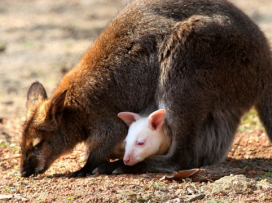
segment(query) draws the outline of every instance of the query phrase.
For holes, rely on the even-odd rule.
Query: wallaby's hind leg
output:
[[[272,142],[272,85],[271,83],[270,88],[267,88],[263,93],[260,100],[258,101],[256,105],[255,105],[259,115],[259,117],[265,128],[267,134],[269,138],[270,142]]]
[[[225,159],[227,155],[232,144],[233,140],[235,136],[235,133],[240,122],[241,114],[242,116],[242,111],[237,110],[233,111],[227,110],[225,111],[219,111],[211,113],[208,115],[206,120],[203,124],[199,133],[198,143],[197,147],[199,150],[198,155],[199,153],[199,161],[200,165],[208,165],[212,164],[219,163]]]

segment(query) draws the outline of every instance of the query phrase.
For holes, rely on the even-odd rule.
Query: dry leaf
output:
[[[170,180],[180,180],[185,179],[191,177],[200,173],[204,173],[206,171],[203,169],[191,169],[189,170],[184,170],[180,171],[175,174],[171,176],[165,176],[165,179]]]

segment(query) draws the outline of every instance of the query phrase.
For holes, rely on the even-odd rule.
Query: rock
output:
[[[226,176],[205,187],[204,191],[206,192],[204,193],[209,193],[213,195],[216,194],[227,194],[231,193],[248,194],[252,193],[253,191],[257,189],[257,181],[247,178],[243,175],[234,175],[230,176]]]
[[[6,199],[10,199],[13,198],[13,195],[0,195],[0,200]]]
[[[2,100],[1,103],[7,105],[12,105],[14,102],[11,100]]]
[[[146,174],[142,174],[144,175],[140,175],[142,176],[140,177],[147,178],[151,179],[151,177]]]

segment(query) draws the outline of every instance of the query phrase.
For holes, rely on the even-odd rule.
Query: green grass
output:
[[[0,147],[8,147],[10,144],[7,142],[5,141],[0,143]]]
[[[74,197],[75,196],[71,196],[65,199],[69,200],[72,200]]]
[[[5,48],[5,44],[4,43],[0,41],[0,50],[2,50],[2,52]]]
[[[247,132],[251,133],[257,128],[263,128],[262,124],[259,119],[257,111],[253,108],[250,111],[244,115],[241,120],[241,123],[238,129],[238,132]]]
[[[26,48],[33,48],[35,44],[34,43],[33,41],[28,41],[26,42],[22,45]]]
[[[20,150],[20,148],[18,147],[12,147],[14,148],[10,148],[9,150],[14,152]]]
[[[270,172],[265,172],[265,176],[267,177],[272,177],[271,174],[272,176],[272,173]]]
[[[11,190],[15,189],[12,187],[6,186],[5,188],[7,192],[11,192]]]

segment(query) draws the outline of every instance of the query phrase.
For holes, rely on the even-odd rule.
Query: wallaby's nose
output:
[[[21,172],[21,176],[24,177],[28,176],[27,175],[27,171],[26,170],[22,170]]]
[[[125,156],[123,160],[126,165],[129,165],[130,160],[130,156]]]

